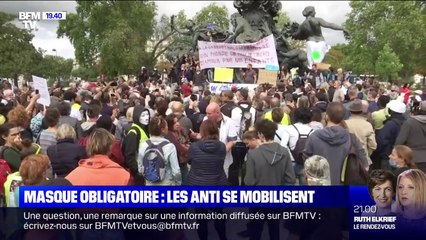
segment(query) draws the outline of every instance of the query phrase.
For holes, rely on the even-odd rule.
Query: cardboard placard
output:
[[[278,71],[273,71],[269,70],[259,69],[259,74],[257,84],[270,84],[274,86],[276,86],[277,79],[278,73]]]

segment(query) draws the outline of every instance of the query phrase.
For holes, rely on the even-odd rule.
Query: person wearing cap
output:
[[[371,161],[370,156],[377,147],[374,129],[364,116],[363,111],[363,105],[362,100],[356,98],[349,107],[349,110],[351,114],[350,118],[346,122],[349,132],[353,133],[361,142],[367,154],[367,159],[371,165]]]
[[[426,173],[426,119],[426,101],[422,101],[419,105],[418,113],[414,116],[405,121],[401,128],[398,137],[396,138],[395,145],[405,145],[411,148],[413,152],[413,160],[416,164],[419,169]]]
[[[401,127],[406,120],[405,114],[406,110],[406,106],[403,102],[396,100],[391,100],[387,105],[388,110],[390,117],[386,120],[383,128],[376,137],[377,147],[371,156],[373,163],[373,169],[383,169],[387,170],[390,169],[389,162],[389,157],[388,157],[391,153],[397,137],[400,131]]]

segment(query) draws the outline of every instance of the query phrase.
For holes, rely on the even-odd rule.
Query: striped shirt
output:
[[[44,154],[46,154],[47,148],[52,145],[54,145],[57,143],[56,136],[56,130],[50,131],[52,130],[43,130],[40,134],[39,141],[39,145],[41,146],[43,155]]]

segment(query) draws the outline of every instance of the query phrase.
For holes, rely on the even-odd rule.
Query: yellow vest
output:
[[[282,119],[281,118],[281,123],[282,125],[286,125],[287,126],[291,124],[289,115],[286,113],[284,113],[284,115]],[[265,113],[264,118],[265,119],[272,121],[272,111],[268,111],[270,112]]]
[[[135,127],[140,133],[139,147],[143,142],[145,142],[147,139],[148,141],[148,137],[143,129],[138,125],[133,123],[131,128],[128,132],[127,134],[130,134],[128,133],[132,132],[137,135],[137,133],[135,129],[132,128]]]

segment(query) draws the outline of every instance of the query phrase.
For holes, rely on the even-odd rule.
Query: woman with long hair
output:
[[[149,126],[150,139],[142,143],[139,149],[137,159],[139,172],[146,178],[146,185],[181,185],[182,181],[181,172],[179,165],[176,148],[170,141],[165,138],[169,130],[166,120],[161,117],[156,116],[150,121]],[[159,155],[147,150],[152,150],[155,148],[161,152],[160,156],[165,163],[158,163],[163,166],[158,169],[159,173],[155,169],[149,168],[148,162]],[[154,174],[151,170],[155,170]]]
[[[413,154],[412,149],[404,145],[395,145],[393,149],[391,154],[389,156],[389,163],[392,169],[395,176],[397,177],[403,172],[410,169],[414,169],[417,168],[416,165],[413,160]]]

